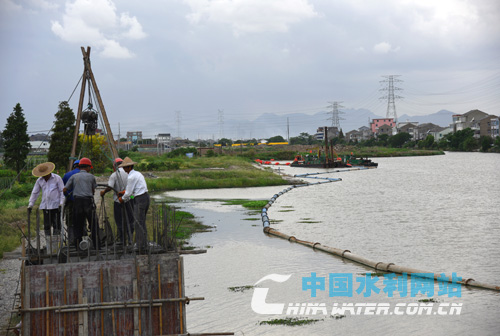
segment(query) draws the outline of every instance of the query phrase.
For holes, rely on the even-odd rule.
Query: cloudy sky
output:
[[[367,109],[380,116],[386,116],[387,106],[384,76],[399,74],[396,94],[404,98],[396,100],[397,114],[426,115],[444,109],[461,114],[476,108],[491,114],[500,115],[500,2],[496,0],[240,0],[67,0],[0,0],[1,63],[0,68],[0,128],[4,127],[6,119],[18,101],[23,108],[31,133],[50,130],[59,101],[68,100],[76,113],[79,89],[71,96],[84,70],[80,46],[91,46],[92,68],[114,133],[136,130],[142,130],[147,138],[161,131],[192,138],[218,138],[221,128],[231,120],[241,120],[241,127],[263,114],[289,115],[295,113],[317,114],[332,102],[339,102],[347,109]],[[304,131],[312,131],[329,117],[325,112],[324,120],[314,120]],[[237,137],[232,129],[224,129],[224,137]]]

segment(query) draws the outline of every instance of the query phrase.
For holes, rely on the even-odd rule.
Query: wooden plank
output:
[[[140,321],[139,314],[139,310],[138,308],[134,308],[134,336],[139,336],[139,319]],[[134,300],[138,300],[139,299],[138,296],[137,279],[134,279],[133,282],[133,294]]]
[[[21,298],[22,308],[30,308],[30,269],[26,265],[24,260],[22,263],[22,286],[21,291],[22,295]],[[30,336],[30,331],[31,317],[30,313],[25,313],[27,314],[22,314],[22,321],[21,334],[24,336]]]
[[[45,272],[46,288],[46,307],[49,307],[50,304],[49,299],[49,272],[47,271]],[[47,311],[46,314],[46,335],[50,335],[50,326],[49,311]]]
[[[84,331],[83,325],[84,323],[84,315],[83,317],[84,312],[79,312],[78,315],[78,336],[85,336]],[[83,299],[83,278],[79,277],[78,280],[78,302],[79,304],[83,304],[84,300]]]
[[[64,271],[63,290],[63,301],[64,305],[67,305],[67,276],[66,271]],[[64,336],[68,335],[67,334],[67,314],[64,314]]]
[[[158,276],[158,298],[160,299],[162,298],[161,287],[162,282],[161,279],[161,268],[159,263],[157,264]],[[162,306],[160,306],[159,309],[159,327],[160,329],[159,333],[162,334],[163,334],[163,325],[162,320],[163,322],[162,310]]]
[[[104,269],[100,268],[100,301],[101,303],[104,302],[104,297],[103,280],[103,270]],[[104,310],[101,310],[101,336],[104,336]]]

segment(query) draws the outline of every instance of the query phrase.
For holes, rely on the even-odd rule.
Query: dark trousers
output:
[[[133,241],[133,236],[134,228],[132,224],[133,222],[133,202],[128,202],[124,203],[114,202],[114,216],[115,222],[117,226],[117,240],[125,244],[125,239],[127,236],[127,242],[130,243]]]
[[[96,212],[96,209],[93,197],[74,197],[73,223],[75,239],[77,244],[81,241],[83,236],[87,229],[86,220],[89,224],[91,233],[91,238],[95,248],[100,248],[99,229],[98,220]]]
[[[52,235],[56,235],[60,234],[61,224],[60,216],[60,212],[58,208],[54,209],[43,209],[44,225],[44,230],[46,234],[50,234],[51,230],[52,227],[53,229]]]
[[[150,203],[150,198],[148,193],[138,196],[134,197],[134,223],[136,235],[136,242],[139,248],[147,248],[147,239],[146,216]]]
[[[66,225],[68,233],[68,239],[70,244],[74,244],[74,240],[75,240],[74,236],[73,227],[73,216],[74,200],[72,199],[66,198],[64,209],[64,213]]]

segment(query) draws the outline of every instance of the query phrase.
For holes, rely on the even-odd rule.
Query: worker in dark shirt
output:
[[[64,189],[65,193],[68,189],[73,189],[74,204],[73,213],[74,234],[77,246],[78,247],[86,230],[85,221],[87,221],[90,227],[92,241],[96,249],[100,249],[100,242],[98,233],[98,222],[94,197],[95,190],[97,186],[96,177],[89,173],[93,167],[90,159],[86,158],[81,158],[79,164],[80,172],[70,177]]]
[[[68,234],[69,245],[74,245],[75,241],[73,229],[73,211],[74,203],[73,190],[71,189],[64,193],[66,198],[64,208],[64,216],[66,223]],[[79,165],[80,160],[76,160],[73,164],[73,169],[65,174],[62,179],[65,186],[72,175],[80,172]]]

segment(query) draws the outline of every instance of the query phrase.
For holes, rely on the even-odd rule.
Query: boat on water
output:
[[[320,153],[318,154],[308,154],[304,156],[298,154],[294,159],[294,161],[289,165],[292,167],[315,168],[344,168],[349,167],[340,157],[336,158],[329,158],[325,155]]]
[[[294,160],[290,165],[292,167],[315,168],[346,168],[358,166],[369,167],[378,167],[378,163],[374,162],[370,159],[366,158],[361,158],[350,155],[338,156],[334,158],[329,158],[325,155],[320,154],[316,155],[308,154],[303,157],[302,155],[297,155]]]
[[[342,159],[346,164],[353,166],[375,167],[378,167],[378,163],[374,162],[370,159],[366,158],[358,157],[353,156],[351,152],[351,155],[344,155]]]

